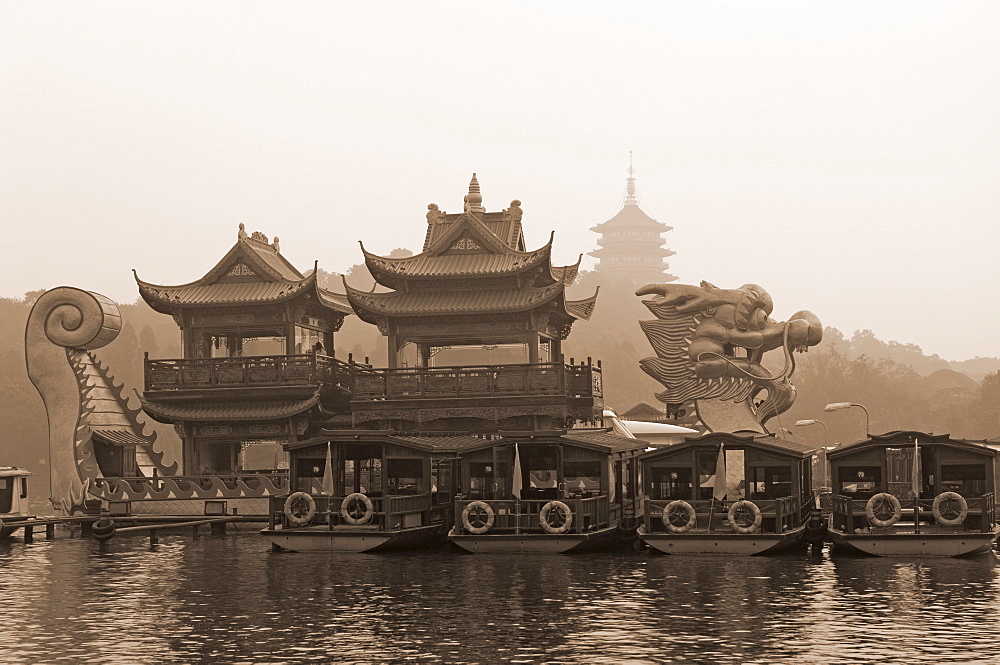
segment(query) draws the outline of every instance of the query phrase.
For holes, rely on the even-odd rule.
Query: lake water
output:
[[[681,557],[639,553],[562,556],[500,556],[429,553],[402,555],[351,555],[274,552],[250,525],[238,532],[192,539],[189,531],[161,535],[157,546],[140,537],[115,537],[108,546],[62,534],[55,540],[22,544],[20,537],[0,543],[0,663],[373,663],[377,662],[514,663],[728,663],[999,662],[996,631],[1000,614],[1000,568],[994,555],[968,560],[903,560],[786,556],[778,558]]]

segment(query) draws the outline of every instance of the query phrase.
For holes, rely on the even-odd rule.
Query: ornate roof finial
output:
[[[632,205],[638,205],[634,174],[635,170],[632,164],[632,151],[629,152],[629,167],[627,171],[628,175],[627,182],[626,196],[625,203]]]
[[[469,188],[469,192],[466,198],[468,211],[475,212],[485,212],[485,209],[482,205],[482,196],[480,190],[480,186],[475,172],[473,173]]]
[[[276,252],[280,252],[279,240],[278,236],[274,236],[272,244],[271,244],[273,248]]]
[[[247,239],[248,235],[245,230],[245,226],[243,222],[239,223],[238,239],[240,240]]]

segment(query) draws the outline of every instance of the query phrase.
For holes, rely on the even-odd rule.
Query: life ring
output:
[[[487,533],[493,526],[495,519],[495,514],[493,508],[485,501],[473,501],[466,505],[462,512],[461,519],[464,530],[475,535],[481,535]]]
[[[877,527],[884,528],[890,527],[896,523],[900,518],[902,514],[901,505],[899,501],[894,495],[882,492],[874,495],[867,501],[865,512],[867,518],[871,524]],[[891,516],[885,517],[889,508],[892,510]]]
[[[573,520],[573,514],[568,505],[560,501],[550,501],[542,507],[539,513],[539,523],[543,530],[551,534],[562,534],[567,532],[571,527]],[[558,519],[559,523],[553,523],[553,519]]]
[[[692,506],[687,502],[683,500],[673,500],[664,507],[661,515],[661,519],[665,528],[672,533],[683,533],[688,531],[696,525],[696,512]]]
[[[361,493],[356,492],[346,496],[341,503],[340,512],[341,517],[349,524],[354,525],[362,525],[370,522],[374,514],[374,506],[370,498]]]
[[[103,516],[91,525],[91,534],[99,541],[105,541],[111,538],[115,535],[116,527],[115,523],[109,516]]]
[[[746,500],[740,500],[733,503],[728,510],[728,519],[734,531],[741,534],[748,534],[757,532],[760,528],[762,521],[762,515],[758,506],[753,502]],[[749,511],[753,517],[752,521],[748,524],[744,523],[746,516],[746,511]]]
[[[968,505],[966,499],[956,492],[946,491],[936,496],[933,501],[932,512],[935,519],[939,524],[946,526],[960,526],[964,521],[968,515]]]
[[[284,515],[288,523],[292,526],[308,526],[316,514],[316,506],[315,501],[312,496],[305,492],[300,492],[293,493],[287,497],[284,503]]]

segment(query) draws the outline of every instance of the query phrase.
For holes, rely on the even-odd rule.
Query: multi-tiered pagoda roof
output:
[[[381,257],[363,249],[366,265],[378,284],[391,290],[380,292],[359,290],[345,284],[348,301],[361,319],[374,324],[386,335],[400,335],[405,340],[419,343],[479,344],[524,341],[533,332],[556,339],[565,339],[574,320],[590,318],[597,295],[581,300],[568,300],[565,292],[578,273],[579,263],[567,266],[551,265],[552,236],[541,248],[525,252],[520,202],[514,199],[508,208],[498,212],[485,211],[477,178],[474,173],[462,213],[448,214],[433,204],[428,205],[426,237],[421,254],[402,258]]]
[[[141,297],[155,310],[162,313],[177,314],[183,308],[214,306],[276,304],[306,295],[340,321],[352,311],[345,297],[321,288],[317,281],[317,270],[306,277],[280,253],[278,237],[271,243],[260,231],[248,236],[241,223],[237,242],[218,263],[201,278],[187,284],[172,286],[152,284],[135,277]]]
[[[599,260],[594,270],[599,273],[623,278],[640,285],[675,281],[677,277],[665,272],[668,266],[663,259],[676,253],[664,247],[663,233],[670,231],[672,227],[652,218],[640,207],[634,175],[634,169],[629,166],[624,205],[614,217],[600,224],[593,226],[590,230],[603,236],[598,241],[600,248],[588,253]]]

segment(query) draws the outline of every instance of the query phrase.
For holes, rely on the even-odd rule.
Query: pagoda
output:
[[[578,274],[579,264],[554,267],[551,263],[552,236],[542,248],[525,250],[520,201],[514,200],[506,210],[486,212],[477,176],[473,174],[461,213],[447,214],[435,204],[428,204],[426,236],[421,254],[402,258],[380,257],[362,248],[367,268],[384,291],[361,291],[345,283],[347,300],[360,319],[375,325],[387,339],[388,368],[356,376],[351,405],[352,426],[477,430],[504,427],[564,426],[575,421],[593,422],[601,417],[600,368],[589,363],[565,365],[561,346],[575,321],[591,317],[597,294],[582,300],[568,300],[566,290]],[[523,363],[433,368],[433,357],[442,347],[489,348],[498,345],[520,345],[527,350]],[[416,348],[416,367],[404,367],[402,351],[411,342]]]
[[[150,359],[146,356],[143,409],[157,421],[173,424],[183,443],[183,474],[188,475],[223,475],[253,470],[276,470],[284,467],[281,445],[306,435],[316,415],[348,408],[349,392],[347,365],[332,358],[333,336],[352,309],[344,297],[319,287],[316,270],[306,277],[281,254],[277,236],[271,241],[259,231],[249,235],[240,223],[237,242],[209,272],[194,282],[176,286],[155,285],[135,277],[141,297],[156,311],[172,315],[182,333],[182,359]],[[253,446],[259,443],[271,444],[263,454]]]
[[[663,234],[673,228],[655,220],[643,211],[639,204],[633,169],[630,158],[624,204],[621,210],[612,218],[589,229],[602,236],[598,241],[600,248],[588,253],[599,259],[595,269],[597,273],[625,280],[637,286],[653,283],[663,283],[677,280],[676,276],[666,273],[668,266],[664,259],[676,253],[664,247]]]

